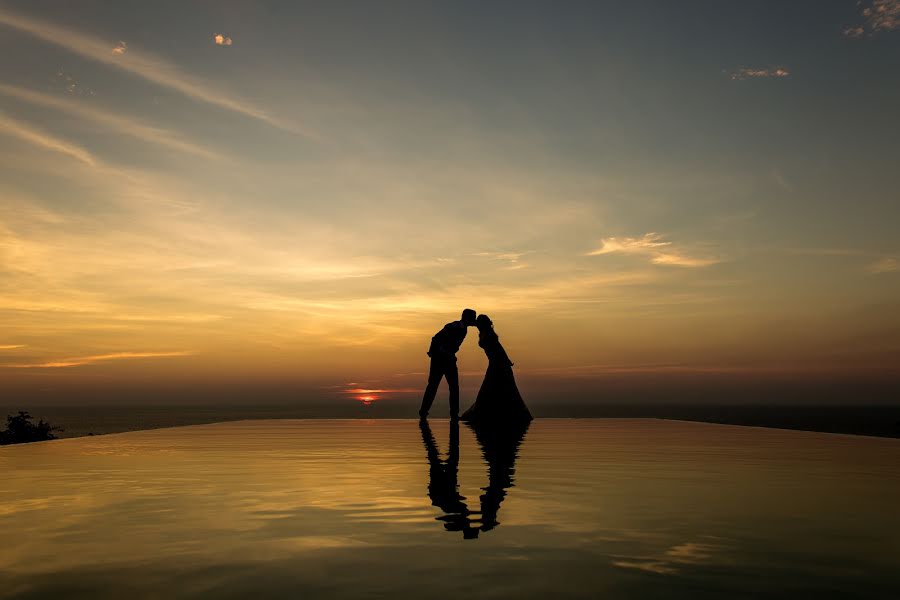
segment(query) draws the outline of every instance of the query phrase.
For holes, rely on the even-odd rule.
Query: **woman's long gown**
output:
[[[526,423],[531,421],[532,417],[523,400],[517,387],[512,369],[513,365],[494,331],[480,333],[479,346],[484,349],[489,361],[484,380],[474,403],[461,416],[462,421],[479,422]]]

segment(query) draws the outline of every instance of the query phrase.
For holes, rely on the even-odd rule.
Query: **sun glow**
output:
[[[391,396],[396,395],[404,395],[418,392],[421,390],[410,388],[393,388],[389,389],[385,388],[348,387],[341,392],[345,394],[367,406]]]

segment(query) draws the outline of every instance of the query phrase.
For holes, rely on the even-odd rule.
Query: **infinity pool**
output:
[[[0,448],[0,533],[0,598],[266,598],[567,598],[900,598],[900,440],[653,420],[536,420],[527,431],[498,436],[437,420],[424,427],[412,420],[287,420],[234,422],[63,440]]]

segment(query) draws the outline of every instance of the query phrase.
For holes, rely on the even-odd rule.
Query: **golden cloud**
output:
[[[886,257],[875,261],[868,265],[866,269],[869,273],[876,274],[895,272],[900,272],[900,260],[890,257]]]
[[[228,37],[218,33],[214,35],[214,40],[216,45],[225,46],[232,46],[233,42],[232,38]]]
[[[36,146],[67,155],[90,166],[96,166],[97,161],[91,153],[81,147],[56,137],[24,123],[9,118],[0,113],[0,133],[5,133]]]
[[[675,248],[672,242],[665,240],[662,235],[654,232],[649,232],[640,237],[613,237],[601,239],[601,247],[586,254],[589,256],[595,256],[616,253],[648,256],[651,263],[661,265],[668,265],[688,267],[703,267],[721,262],[719,258],[690,256],[686,253]]]
[[[179,135],[171,131],[146,125],[136,120],[116,115],[105,110],[99,110],[78,101],[62,99],[56,96],[19,87],[0,83],[0,93],[24,102],[58,110],[82,119],[90,120],[109,129],[141,140],[166,146],[173,149],[208,158],[223,158],[214,151],[183,140]]]
[[[3,366],[7,368],[64,368],[84,365],[98,362],[127,359],[153,358],[187,356],[192,354],[191,352],[179,351],[174,352],[124,352],[69,358],[53,361],[38,363],[9,364]]]
[[[711,258],[702,258],[692,257],[676,253],[660,253],[655,255],[651,258],[651,262],[654,264],[690,267],[700,267],[709,266],[721,262],[719,259]]]
[[[128,48],[126,42],[120,40],[112,49],[112,53],[118,55],[122,55],[126,53]]]

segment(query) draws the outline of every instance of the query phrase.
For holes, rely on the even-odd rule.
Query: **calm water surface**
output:
[[[779,597],[900,598],[899,440],[650,420],[536,420],[524,435],[489,436],[439,420],[424,429],[414,420],[289,420],[224,423],[55,441],[0,449],[0,532],[0,597],[169,598],[185,597],[450,598],[468,597],[701,598]]]

